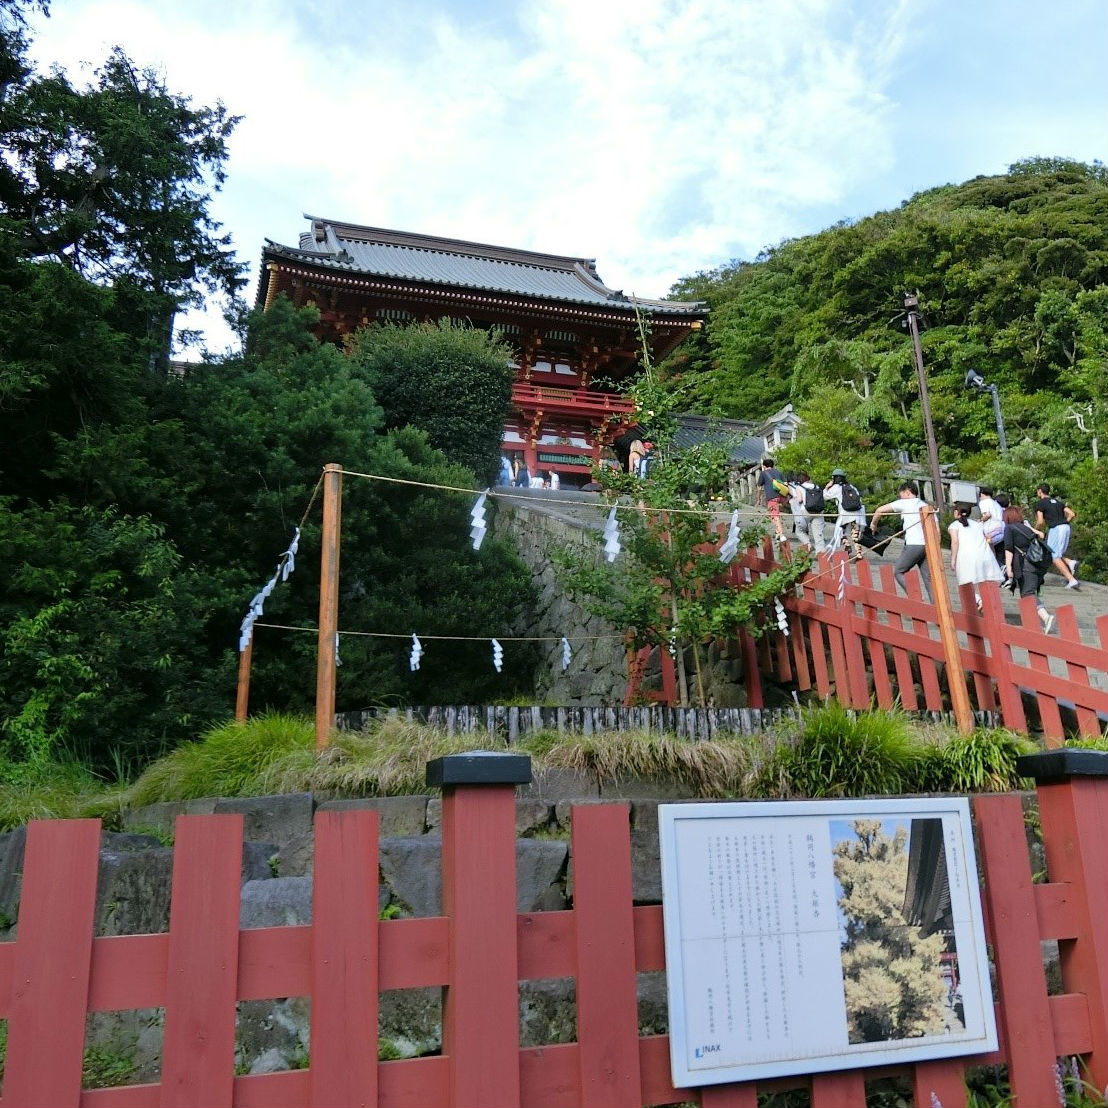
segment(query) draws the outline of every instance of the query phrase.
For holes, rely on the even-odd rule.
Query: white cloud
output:
[[[232,140],[228,183],[214,210],[232,232],[240,255],[255,267],[264,237],[295,243],[305,212],[343,220],[596,258],[607,282],[644,295],[662,295],[675,279],[736,256],[752,256],[764,246],[866,208],[859,198],[905,161],[906,142],[893,86],[920,46],[905,0],[678,0],[397,0],[327,0],[309,7],[286,0],[71,0],[56,6],[39,39],[40,55],[69,65],[120,41],[137,62],[162,68],[170,86],[206,103],[219,98],[244,118]],[[912,191],[946,180],[941,167],[916,168]],[[932,32],[929,46],[937,58],[944,45]]]

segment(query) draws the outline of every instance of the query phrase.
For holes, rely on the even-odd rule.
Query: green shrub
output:
[[[242,723],[230,721],[212,728],[199,741],[184,744],[148,767],[129,790],[128,801],[135,807],[162,801],[178,801],[211,796],[239,796],[262,795],[268,791],[262,785],[266,772],[275,762],[300,752],[310,757],[314,749],[314,724],[310,718],[275,713],[256,717]]]
[[[766,762],[757,780],[763,795],[800,796],[814,798],[907,793],[919,790],[923,760],[921,744],[913,733],[911,721],[904,714],[886,711],[853,712],[832,701],[820,708],[805,713],[796,737],[781,741]]]
[[[1108,751],[1108,736],[1100,737],[1081,737],[1067,740],[1065,744],[1067,748],[1087,749],[1094,750]]]
[[[1016,760],[1019,756],[1033,752],[1036,748],[1030,741],[1008,730],[979,728],[969,735],[959,735],[927,748],[922,783],[924,791],[961,793],[965,792],[1004,791],[1020,787],[1021,779],[1016,770]]]

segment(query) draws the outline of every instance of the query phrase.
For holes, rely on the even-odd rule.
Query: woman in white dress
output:
[[[955,517],[948,529],[950,540],[950,563],[959,585],[973,584],[977,608],[981,610],[981,597],[976,585],[983,581],[1003,582],[1003,575],[981,523],[970,517],[971,505],[967,503],[957,503],[954,509]]]

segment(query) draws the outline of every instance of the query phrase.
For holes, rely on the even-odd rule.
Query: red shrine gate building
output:
[[[560,256],[310,218],[312,223],[296,248],[266,241],[258,304],[267,307],[283,292],[297,305],[313,304],[321,311],[320,338],[338,342],[346,334],[374,322],[406,323],[450,317],[484,329],[498,329],[514,348],[516,373],[503,438],[504,453],[525,459],[531,474],[557,472],[566,487],[586,483],[590,466],[625,425],[632,405],[619,393],[619,385],[638,370],[640,345],[637,311],[649,320],[649,341],[655,362],[665,356],[706,319],[704,304],[642,299],[610,288],[601,281],[592,259]]]

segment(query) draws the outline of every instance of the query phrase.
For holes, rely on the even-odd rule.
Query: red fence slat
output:
[[[811,1082],[811,1108],[862,1108],[865,1104],[865,1073],[856,1069],[832,1073],[826,1073],[814,1075]]]
[[[377,1108],[378,967],[378,813],[373,811],[318,811],[315,818],[312,937],[313,959],[310,1037],[310,1089],[313,1108],[342,1105],[346,1108]]]
[[[1075,611],[1072,605],[1067,605],[1056,610],[1057,627],[1059,639],[1069,644],[1080,644],[1080,635]],[[1076,707],[1077,720],[1080,733],[1085,736],[1098,736],[1100,732],[1100,725],[1095,711],[1078,703]],[[1067,657],[1067,677],[1076,684],[1087,687],[1090,685],[1087,666]]]
[[[1040,783],[1037,791],[1048,871],[1051,880],[1069,885],[1080,938],[1059,942],[1062,979],[1068,992],[1087,995],[1092,1049],[1086,1058],[1090,1079],[1098,1090],[1108,1085],[1108,932],[1104,925],[1108,917],[1108,883],[1103,879],[1108,870],[1108,779],[1076,777],[1064,783]]]
[[[214,816],[179,816],[176,821],[170,914],[160,1105],[164,1108],[231,1108],[234,1076],[238,942],[243,816],[230,814]]]
[[[892,709],[896,702],[890,678],[883,644],[874,638],[874,633],[879,623],[877,606],[872,601],[873,581],[869,564],[863,561],[857,564],[857,570],[859,581],[864,590],[863,596],[864,630],[867,636],[866,641],[868,657],[873,679],[874,692],[878,706],[883,709]]]
[[[443,908],[450,921],[450,964],[452,977],[443,997],[443,1049],[449,1061],[450,1093],[448,1104],[456,1108],[520,1108],[515,829],[515,788],[510,785],[456,785],[443,789],[442,829]]]
[[[100,820],[34,821],[27,827],[23,878],[14,961],[3,1091],[5,1104],[25,1108],[76,1108],[80,1101],[87,1004],[96,895],[100,830]]]
[[[757,1092],[754,1083],[716,1085],[704,1087],[701,1091],[700,1104],[702,1108],[757,1108]]]
[[[581,1103],[594,1108],[639,1108],[638,1022],[631,866],[629,809],[622,805],[578,805],[572,811],[573,899],[576,928],[577,1010]]]
[[[974,806],[986,875],[985,894],[989,903],[993,949],[1012,1089],[1022,1103],[1049,1104],[1055,1089],[1051,1068],[1054,1061],[1054,1043],[1040,943],[1036,905],[1027,853],[1022,807],[1018,795],[977,797]]]
[[[990,590],[982,592],[983,621],[991,648],[988,672],[995,682],[1003,720],[1006,726],[1015,730],[1026,731],[1027,727],[1020,691],[1010,674],[1011,650],[1007,636],[1007,627],[999,589]]]
[[[1035,635],[1027,646],[1031,671],[1035,672],[1034,685],[1041,723],[1048,745],[1060,746],[1065,737],[1056,696],[1050,694],[1045,687],[1051,683],[1049,660],[1044,651],[1053,642],[1042,631],[1042,625],[1037,613],[1036,598],[1023,596],[1020,601],[1020,616],[1023,627]]]
[[[918,1062],[913,1068],[914,1103],[925,1108],[932,1108],[936,1100],[944,1108],[965,1108],[967,1097],[964,1063],[960,1061]]]

